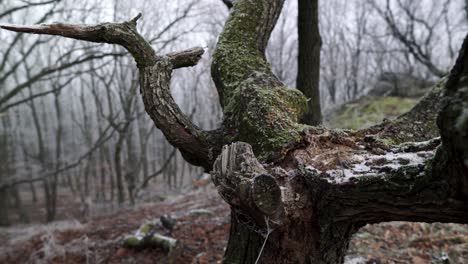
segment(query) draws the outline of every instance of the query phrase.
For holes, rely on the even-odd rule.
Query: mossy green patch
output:
[[[366,96],[354,101],[346,104],[342,106],[336,111],[332,113],[326,122],[328,126],[333,127],[355,129],[355,130],[369,127],[386,119],[392,120],[410,110],[418,101],[418,99],[395,97],[380,97]]]
[[[139,229],[139,232],[143,233],[145,235],[149,234],[149,233],[154,227],[154,225],[149,223],[145,223],[147,224],[143,224]]]
[[[124,246],[130,248],[136,248],[140,245],[141,241],[141,240],[133,236],[126,238],[123,243]]]
[[[248,79],[235,90],[232,99],[226,107],[225,111],[227,124],[237,130],[236,138],[232,139],[246,142],[252,145],[256,154],[266,155],[270,152],[279,150],[289,143],[294,142],[300,139],[300,135],[304,127],[297,123],[299,116],[304,113],[307,107],[307,102],[304,96],[299,91],[282,87],[271,88],[267,86],[266,87],[256,84],[256,79]]]
[[[221,105],[226,106],[231,97],[233,92],[241,80],[254,71],[265,72],[271,72],[271,68],[266,60],[264,55],[257,45],[257,29],[261,22],[263,7],[261,1],[239,1],[233,11],[225,26],[224,30],[220,37],[217,47],[213,56],[212,71],[212,75],[214,80],[217,85],[221,100]]]

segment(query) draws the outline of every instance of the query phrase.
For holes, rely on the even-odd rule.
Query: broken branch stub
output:
[[[281,215],[282,210],[281,191],[279,186],[274,178],[267,173],[265,169],[256,158],[250,145],[242,142],[237,142],[230,145],[224,146],[220,156],[215,160],[212,176],[213,181],[224,200],[232,206],[248,214],[260,225],[264,225],[264,217],[277,218]]]
[[[195,66],[201,58],[204,53],[204,49],[200,47],[196,47],[194,48],[193,48],[177,52],[169,53],[165,55],[170,59],[170,60],[173,66],[173,70],[178,68]]]
[[[270,216],[275,214],[281,206],[281,190],[275,180],[271,175],[266,174],[262,174],[255,177],[252,181],[252,200],[258,210],[266,216]]]

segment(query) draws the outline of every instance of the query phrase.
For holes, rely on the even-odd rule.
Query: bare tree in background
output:
[[[4,132],[0,136],[0,161],[1,159],[0,168],[0,179],[4,180],[5,178],[9,176],[10,170],[10,157],[11,153],[9,150],[8,134]],[[0,188],[0,226],[5,226],[10,225],[9,209],[10,197],[7,188]]]
[[[0,181],[0,187],[11,198],[12,204],[21,204],[22,195],[29,198],[24,192],[27,186],[33,202],[45,200],[46,218],[50,221],[74,214],[72,207],[64,208],[64,199],[56,200],[59,194],[81,205],[93,200],[113,205],[115,192],[122,204],[128,201],[134,203],[135,189],[141,187],[143,180],[147,188],[150,180],[167,173],[166,159],[158,152],[150,160],[145,154],[147,150],[156,151],[165,140],[154,128],[147,126],[149,118],[143,115],[143,107],[138,95],[136,67],[130,63],[109,63],[113,60],[120,62],[127,52],[120,47],[104,48],[77,42],[66,42],[48,37],[25,38],[23,34],[15,36],[2,35],[0,67],[0,115],[10,118],[14,112],[17,116],[7,127],[0,125],[3,132],[11,129],[16,136],[10,139],[17,154],[12,169]],[[40,23],[58,17],[62,19],[79,16],[84,20],[89,19],[91,15],[99,17],[104,15],[97,1],[87,1],[81,4],[80,9],[76,9],[65,1],[43,1],[39,2],[9,3],[0,7],[1,20],[16,20]],[[162,49],[169,49],[176,40],[181,39],[193,28],[180,29],[180,23],[194,14],[197,9],[198,1],[187,1],[187,5],[179,8],[162,23],[147,24],[143,29],[149,29],[151,44]],[[172,166],[183,170],[176,170],[179,183],[183,181],[188,163],[179,158]],[[126,3],[116,1],[115,18]],[[125,81],[126,77],[135,79],[131,90]],[[175,85],[194,85],[175,80]],[[150,5],[151,1],[139,1],[140,5]],[[115,80],[108,77],[117,69]],[[10,213],[21,212],[10,206]],[[63,87],[77,87],[63,92]],[[8,149],[13,156],[13,148]],[[36,207],[31,213],[36,215]],[[174,158],[170,150],[169,157]]]
[[[427,69],[432,75],[440,78],[447,74],[447,70],[440,67],[436,60],[437,50],[435,47],[436,42],[440,40],[437,35],[436,29],[440,24],[444,23],[448,25],[448,7],[453,1],[447,0],[441,1],[441,7],[434,5],[423,17],[421,9],[424,3],[421,1],[399,0],[387,0],[383,6],[372,0],[368,0],[368,2],[386,24],[392,36],[398,41],[408,54]],[[448,39],[451,39],[452,29],[446,25],[445,31],[449,35]],[[452,49],[452,43],[449,43],[449,49]],[[450,51],[453,57],[455,52]]]

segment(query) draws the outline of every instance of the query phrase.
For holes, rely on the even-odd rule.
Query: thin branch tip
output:
[[[135,25],[136,25],[138,20],[142,17],[142,13],[140,11],[137,15],[137,17],[136,15],[133,19],[132,18],[130,22]]]

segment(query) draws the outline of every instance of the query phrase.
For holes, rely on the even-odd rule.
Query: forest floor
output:
[[[226,243],[229,229],[229,208],[219,197],[213,187],[203,190],[193,191],[186,195],[171,197],[162,202],[150,203],[103,216],[96,217],[84,222],[72,221],[61,221],[45,225],[18,226],[0,229],[0,263],[163,263],[220,263]],[[348,264],[371,263],[468,263],[468,226],[445,224],[399,223],[386,223],[378,225],[366,226],[357,234],[351,243],[347,260]],[[157,248],[140,250],[127,249],[122,246],[123,239],[137,230],[142,223],[154,221],[164,214],[169,214],[179,219],[172,232],[157,224],[156,228],[158,233],[175,238],[179,241],[178,246],[169,255]]]

